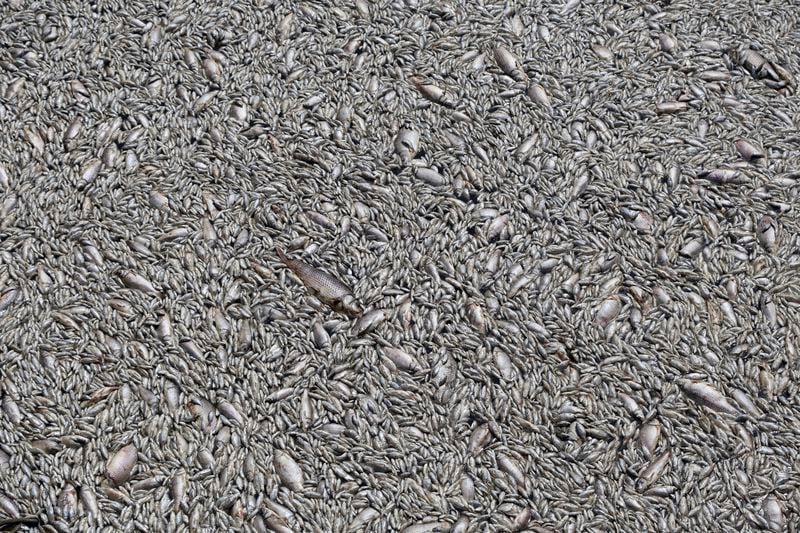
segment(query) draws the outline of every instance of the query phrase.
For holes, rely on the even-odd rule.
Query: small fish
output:
[[[313,295],[336,311],[352,317],[359,317],[364,310],[353,295],[352,289],[336,278],[300,260],[289,259],[281,249],[276,248],[276,252],[279,258],[302,282]]]

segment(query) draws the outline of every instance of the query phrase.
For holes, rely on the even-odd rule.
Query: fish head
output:
[[[363,312],[363,308],[354,296],[350,295],[346,295],[339,303],[338,307],[340,311],[347,315],[355,318],[360,316]]]

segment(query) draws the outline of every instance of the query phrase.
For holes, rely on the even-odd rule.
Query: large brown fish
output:
[[[363,310],[356,299],[351,288],[333,276],[302,261],[288,258],[281,249],[276,248],[276,252],[280,260],[299,278],[309,291],[313,295],[336,311],[352,317],[357,317],[361,315]]]

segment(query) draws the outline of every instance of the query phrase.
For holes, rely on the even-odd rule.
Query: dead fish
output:
[[[471,301],[467,303],[466,312],[467,316],[471,324],[478,330],[481,335],[485,335],[488,330],[486,322],[481,308],[476,302]]]
[[[171,487],[170,489],[173,502],[173,512],[179,511],[184,498],[188,481],[187,472],[181,468],[175,475],[172,480]]]
[[[326,349],[330,347],[331,342],[330,335],[319,320],[315,320],[312,326],[312,335],[315,346],[319,349]]]
[[[612,50],[606,46],[599,44],[593,44],[591,48],[599,58],[607,61],[613,59],[614,55]]]
[[[385,320],[387,315],[382,309],[375,309],[365,313],[360,317],[356,321],[351,329],[351,335],[358,336],[374,329],[379,324]]]
[[[10,180],[7,172],[5,168],[1,163],[0,165],[0,186],[7,189],[10,187]]]
[[[449,529],[449,523],[445,522],[425,522],[406,527],[402,531],[402,533],[434,533],[443,532]]]
[[[740,173],[738,170],[721,168],[722,169],[716,169],[700,172],[699,177],[706,179],[714,183],[720,184],[735,183],[741,183]]]
[[[706,383],[682,379],[677,382],[679,386],[687,396],[697,403],[708,407],[717,411],[735,416],[740,416],[739,411],[729,403],[725,397],[717,390]]]
[[[641,420],[643,417],[643,413],[637,402],[633,398],[628,395],[623,393],[619,393],[618,395],[623,406],[629,413],[637,419]]]
[[[471,434],[468,443],[468,450],[473,455],[478,455],[483,448],[488,444],[491,439],[491,431],[488,423],[485,423],[476,427]]]
[[[277,517],[271,516],[265,520],[265,531],[268,531],[276,533],[294,533],[294,530],[286,525],[284,521]]]
[[[300,260],[289,259],[282,250],[276,248],[276,252],[280,260],[299,278],[310,293],[336,311],[352,317],[358,317],[364,312],[354,295],[352,289],[335,277]]]
[[[509,50],[501,46],[495,48],[494,53],[495,59],[504,73],[516,81],[521,82],[527,79],[525,72],[521,69],[517,59]]]
[[[666,451],[656,459],[641,473],[637,482],[637,488],[640,492],[645,490],[651,486],[657,480],[664,470],[667,465],[671,455],[670,451]]]
[[[57,497],[57,507],[60,515],[67,520],[71,521],[78,514],[78,495],[74,486],[67,483]]]
[[[19,294],[19,289],[10,289],[3,293],[0,297],[0,311],[4,310],[13,304],[16,300]]]
[[[487,228],[485,232],[488,241],[492,242],[500,238],[506,230],[509,219],[508,213],[503,215],[499,216],[487,224]]]
[[[93,182],[98,175],[100,171],[103,163],[99,160],[91,160],[84,168],[82,174],[82,179],[86,184]]]
[[[703,240],[696,238],[689,241],[679,250],[679,254],[693,259],[699,256],[705,246]]]
[[[25,128],[23,131],[24,134],[29,143],[33,146],[35,152],[39,154],[43,153],[45,144],[39,132],[29,128]]]
[[[551,100],[547,92],[544,87],[536,83],[533,83],[528,87],[527,92],[528,97],[535,102],[545,107],[550,107],[551,104]]]
[[[1,510],[12,518],[19,518],[21,515],[18,507],[14,501],[4,493],[0,492],[0,510]]]
[[[18,531],[20,526],[36,527],[37,531],[43,525],[39,517],[34,515],[20,516],[18,513],[10,518],[0,518],[0,531]],[[1,497],[0,501],[2,501]]]
[[[302,491],[304,480],[302,471],[293,458],[283,451],[276,451],[274,456],[273,465],[283,485],[294,491]]]
[[[421,367],[415,357],[400,349],[389,347],[384,347],[383,350],[384,354],[398,369],[406,371],[413,371],[417,370]]]
[[[736,149],[745,161],[756,161],[765,157],[764,152],[746,139],[737,139],[734,144]]]
[[[675,113],[686,110],[689,105],[685,102],[672,101],[668,102],[664,102],[656,104],[656,112],[659,114],[664,114]]]
[[[164,314],[160,317],[157,329],[157,334],[162,340],[166,340],[172,337],[172,326],[170,318],[168,314]]]
[[[661,50],[665,52],[669,52],[677,46],[677,42],[675,38],[671,35],[667,33],[662,33],[659,38],[659,43]]]
[[[771,495],[764,499],[762,506],[765,517],[769,528],[773,531],[784,531],[785,525],[785,520],[781,504],[775,496]]]
[[[654,421],[652,421],[642,425],[639,431],[639,444],[645,455],[649,458],[656,449],[659,439],[661,431],[661,425]]]
[[[416,178],[432,186],[436,187],[444,185],[446,181],[444,177],[436,171],[430,168],[422,167],[418,167],[415,174]]]
[[[121,280],[126,287],[137,290],[156,295],[159,293],[150,282],[142,276],[130,271],[125,271],[120,274]]]
[[[409,162],[415,157],[419,150],[419,133],[409,128],[401,128],[398,133],[395,139],[394,144],[395,153],[397,154],[403,164],[407,164]]]
[[[138,452],[136,447],[132,444],[124,447],[111,457],[107,464],[106,471],[106,476],[115,486],[119,486],[129,479],[137,460],[137,456]]]
[[[531,275],[523,274],[514,279],[509,288],[506,295],[508,298],[512,298],[523,288],[533,281],[534,278]]]
[[[758,220],[756,227],[756,236],[760,244],[769,252],[774,252],[777,240],[777,223],[770,215],[764,215]]]
[[[314,405],[310,398],[307,390],[305,390],[301,396],[300,407],[300,417],[302,425],[305,429],[309,428],[315,419],[316,418]]]
[[[525,484],[525,476],[517,461],[505,454],[499,453],[497,459],[498,467],[512,478],[518,487],[523,487]]]
[[[414,318],[414,315],[412,311],[412,294],[405,294],[398,303],[396,314],[399,319],[402,326],[406,329],[410,328]]]
[[[160,192],[156,190],[152,190],[149,194],[148,199],[150,206],[156,209],[164,210],[168,208],[169,200],[165,195]]]
[[[532,516],[532,512],[531,509],[527,507],[520,511],[515,518],[511,528],[513,532],[523,531],[527,531],[526,527],[527,527],[529,523]]]
[[[217,406],[218,411],[228,420],[234,422],[238,425],[243,425],[245,421],[241,414],[238,411],[230,402],[223,400]]]
[[[356,531],[376,518],[381,514],[378,511],[371,507],[367,507],[358,513],[348,527],[348,531]]]
[[[777,325],[777,309],[771,295],[767,292],[762,292],[759,298],[759,305],[762,312],[767,321],[773,326]]]
[[[96,496],[92,490],[88,486],[80,487],[79,494],[84,509],[89,516],[98,516],[100,513],[99,507]]]
[[[409,78],[411,82],[424,98],[434,103],[450,108],[455,108],[456,104],[455,97],[440,87],[431,83],[425,81],[424,77],[415,75]]]
[[[652,232],[654,221],[653,216],[649,213],[645,211],[640,211],[633,220],[633,226],[638,230],[643,233],[647,233],[648,234]]]
[[[620,299],[616,296],[612,296],[601,303],[597,310],[594,322],[600,327],[604,328],[614,320],[619,314],[622,308]]]
[[[703,81],[712,82],[727,81],[731,79],[731,76],[729,72],[722,70],[706,70],[698,73],[698,78]]]
[[[781,81],[781,78],[771,62],[755,50],[750,49],[746,49],[734,54],[734,58],[739,65],[743,67],[756,79],[768,79],[774,81]]]

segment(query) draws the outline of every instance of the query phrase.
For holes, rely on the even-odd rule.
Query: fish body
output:
[[[309,291],[321,301],[336,311],[352,317],[358,317],[363,311],[353,294],[352,289],[338,279],[331,275],[300,260],[288,258],[281,249],[275,249],[278,257],[302,282]]]

